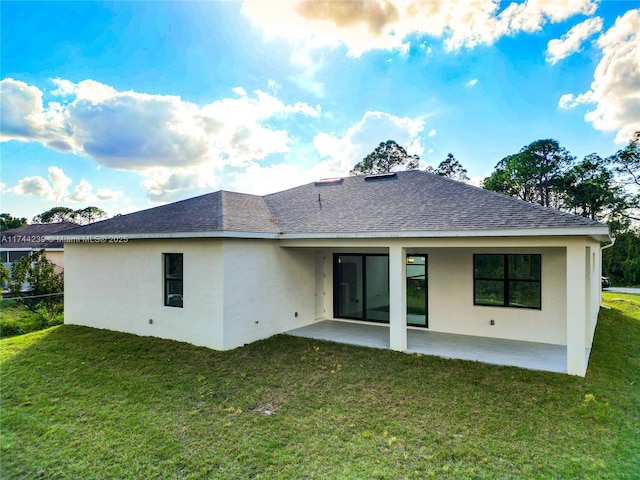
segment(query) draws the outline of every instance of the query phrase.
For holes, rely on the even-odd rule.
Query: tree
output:
[[[484,188],[491,189],[498,188],[509,191],[517,192],[517,197],[523,200],[533,202],[547,207],[556,206],[558,200],[554,190],[555,184],[574,160],[567,150],[560,146],[555,139],[545,139],[536,141],[522,148],[519,153],[506,157],[496,165],[496,169],[499,173],[493,178],[489,177],[483,182]],[[506,192],[497,189],[501,194]]]
[[[4,298],[3,297],[3,293],[6,286],[7,288],[11,279],[10,273],[4,263],[0,262],[0,299]]]
[[[66,207],[54,207],[32,218],[32,223],[53,223],[70,222],[75,223],[76,217],[76,211],[70,208]]]
[[[552,195],[554,184],[558,178],[562,176],[565,169],[575,160],[565,148],[560,147],[559,143],[553,139],[537,140],[526,147],[521,151],[521,160],[528,164],[526,169],[531,175],[531,177],[537,191],[537,199],[540,205],[548,207],[552,206],[553,195]]]
[[[29,309],[37,314],[42,309],[47,324],[52,325],[57,315],[63,311],[63,299],[64,281],[63,272],[58,272],[56,265],[47,259],[43,249],[30,255],[19,259],[12,264],[11,275],[9,286],[12,298],[16,298]]]
[[[461,163],[457,161],[452,153],[449,153],[446,159],[441,162],[435,170],[434,173],[437,175],[449,178],[460,182],[464,182],[469,181],[469,177],[467,175],[467,170],[463,167]]]
[[[617,152],[607,159],[608,163],[613,166],[614,172],[620,175],[621,183],[628,185],[634,184],[640,186],[640,131],[636,131],[633,138],[625,148]]]
[[[107,213],[99,208],[94,206],[90,206],[85,208],[76,210],[66,207],[54,207],[49,210],[38,215],[32,219],[33,223],[56,223],[67,222],[76,223],[82,225],[93,223],[93,222],[106,217]]]
[[[0,216],[0,231],[2,231],[21,227],[27,225],[27,218],[22,218],[14,217],[7,213],[2,213]]]
[[[556,186],[562,201],[561,207],[565,210],[597,221],[606,220],[613,224],[624,227],[628,225],[627,211],[633,204],[623,188],[615,183],[613,173],[606,168],[606,161],[594,153],[587,156],[579,163],[567,170],[563,177],[557,180]]]
[[[76,210],[76,221],[81,224],[89,224],[104,218],[107,216],[106,212],[97,207],[93,206],[90,206],[83,209]]]
[[[515,154],[506,157],[499,161],[495,168],[493,173],[482,182],[483,188],[517,198],[529,202],[536,203],[535,186],[532,173],[528,170],[528,166],[526,162],[522,162],[519,154]]]
[[[381,142],[375,150],[366,156],[363,160],[356,164],[350,172],[351,176],[360,175],[365,175],[383,173],[402,170],[414,170],[418,168],[419,164],[419,157],[416,155],[408,155],[405,149],[392,140],[388,140],[385,142]]]
[[[603,270],[605,275],[609,277],[613,284],[617,286],[637,285],[640,284],[640,232],[631,230],[616,235],[614,246],[603,251]]]

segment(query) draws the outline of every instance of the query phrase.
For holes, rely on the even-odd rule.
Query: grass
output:
[[[14,300],[6,300],[0,300],[0,338],[23,334],[41,330],[52,325],[48,322],[45,311],[42,309],[38,312],[33,312],[20,303]],[[63,315],[61,314],[54,319],[53,325],[59,324],[63,323]]]
[[[230,352],[217,352],[176,342],[68,325],[0,341],[2,396],[0,459],[2,478],[164,479],[237,478],[273,479],[528,478],[636,479],[640,468],[640,302],[639,296],[605,293],[610,310],[602,310],[587,378],[355,347],[280,335]]]

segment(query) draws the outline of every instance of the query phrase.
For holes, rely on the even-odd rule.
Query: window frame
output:
[[[405,261],[405,287],[408,292],[409,286],[409,280],[415,277],[409,277],[408,270],[409,265],[415,265],[409,262],[410,257],[424,257],[424,269],[425,285],[424,298],[425,320],[425,324],[409,323],[409,313],[408,296],[405,291],[405,296],[407,297],[406,314],[406,323],[408,327],[422,328],[429,329],[429,297],[428,293],[429,285],[429,273],[428,269],[429,265],[428,254],[420,254],[406,254]]]
[[[512,253],[508,254],[498,253],[483,253],[481,254],[473,254],[473,302],[474,306],[505,308],[511,308],[537,310],[542,310],[542,254],[522,253]],[[510,284],[513,282],[538,284],[538,305],[534,306],[514,305],[510,303]],[[517,278],[517,275],[510,276],[509,267],[509,257],[514,257],[517,256],[529,256],[538,258],[538,279],[527,279]],[[476,266],[477,258],[484,256],[503,256],[503,274],[502,278],[476,277]],[[499,304],[479,303],[477,296],[477,281],[503,282],[503,304]]]
[[[177,308],[183,308],[184,304],[183,298],[184,294],[184,253],[163,253],[162,260],[163,258],[163,277],[164,289],[163,287],[164,298],[163,302],[165,306]],[[182,286],[182,297],[179,305],[169,303],[169,282],[179,282]],[[167,267],[170,256],[179,256],[182,262],[182,267],[179,278],[174,277],[170,277]]]

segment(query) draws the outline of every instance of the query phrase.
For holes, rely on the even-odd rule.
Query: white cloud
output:
[[[307,48],[332,47],[342,44],[348,48],[348,55],[357,57],[372,49],[407,50],[409,35],[426,35],[443,38],[447,49],[452,50],[484,44],[491,44],[503,36],[537,31],[547,22],[559,22],[577,14],[592,15],[597,7],[596,0],[526,0],[520,3],[513,2],[500,12],[499,2],[494,0],[452,0],[445,2],[429,0],[400,0],[338,1],[320,2],[309,0],[266,2],[259,0],[246,0],[242,7],[243,11],[253,22],[261,27],[267,39],[282,37],[303,43]]]
[[[64,137],[64,127],[60,121],[60,104],[53,102],[45,108],[43,102],[42,93],[37,87],[9,78],[0,81],[0,120],[0,141],[19,140],[25,141],[35,139],[48,146],[65,152],[71,150],[71,146]]]
[[[40,176],[36,176],[26,177],[18,181],[15,186],[4,191],[20,195],[33,195],[44,199],[51,202],[66,202],[70,201],[83,202],[93,202],[111,200],[117,200],[124,197],[123,191],[117,191],[101,188],[94,195],[92,186],[83,178],[74,189],[73,194],[69,195],[69,188],[74,181],[67,176],[61,168],[56,166],[51,166],[48,170],[48,180]]]
[[[68,188],[72,183],[72,179],[66,176],[61,168],[56,166],[51,166],[48,170],[48,176],[51,187],[51,200],[59,201],[68,195]]]
[[[617,131],[616,141],[622,143],[630,140],[634,132],[640,130],[640,33],[640,8],[627,12],[616,20],[615,24],[597,39],[597,45],[602,51],[602,58],[595,70],[590,90],[579,95],[569,94],[562,95],[558,104],[561,109],[573,108],[580,104],[595,104],[595,108],[585,114],[585,120],[593,124],[594,129],[608,131]]]
[[[140,172],[143,178],[141,185],[147,192],[148,198],[155,202],[166,202],[176,200],[182,198],[185,191],[191,191],[199,189],[205,189],[210,190],[219,188],[218,173],[218,168],[212,161],[201,165],[194,165],[182,167],[154,167]]]
[[[324,66],[321,58],[312,58],[311,51],[304,49],[297,49],[292,53],[291,60],[291,65],[297,70],[295,74],[290,76],[289,79],[303,89],[322,99],[325,95],[325,90],[324,86],[317,78],[317,74]]]
[[[434,137],[437,133],[438,132],[434,129],[432,129],[428,132],[428,136],[430,137]]]
[[[1,140],[38,141],[54,149],[88,155],[99,164],[111,168],[137,171],[144,176],[143,186],[149,189],[150,197],[162,197],[161,185],[186,185],[184,178],[196,179],[206,171],[207,185],[216,184],[211,176],[225,167],[245,167],[270,155],[289,151],[291,139],[287,130],[270,127],[273,120],[281,121],[298,115],[318,117],[321,109],[302,102],[286,105],[273,94],[257,90],[249,94],[240,86],[232,90],[237,97],[223,99],[201,107],[175,96],[152,95],[130,91],[120,92],[111,87],[92,80],[75,83],[61,79],[53,79],[56,88],[53,93],[62,101],[43,104],[42,93],[37,87],[10,78],[0,81],[2,97]],[[52,195],[60,197],[56,189]],[[29,184],[32,191],[36,185]]]
[[[321,169],[315,168],[305,170],[296,165],[282,163],[264,167],[257,164],[253,164],[243,171],[232,175],[231,182],[233,189],[240,192],[251,192],[258,195],[263,195],[283,190],[316,180],[323,176]]]
[[[547,48],[546,61],[552,64],[554,64],[575,52],[579,51],[583,42],[592,35],[601,31],[603,26],[603,20],[599,17],[595,17],[586,20],[574,26],[565,34],[559,39],[554,39],[548,42]]]
[[[37,88],[15,80],[10,78],[6,78],[0,84],[0,95],[2,98],[0,105],[0,119],[2,127],[1,133],[2,138],[13,139],[20,139],[29,138],[34,135],[41,125],[43,120],[42,115],[43,106],[42,101],[42,92]]]
[[[49,201],[54,201],[59,202],[68,195],[68,188],[73,181],[65,175],[62,169],[56,166],[51,166],[48,170],[48,180],[40,176],[36,176],[26,177],[22,179],[12,188],[5,190],[19,195],[32,195],[42,197]]]
[[[467,183],[467,184],[479,187],[482,187],[482,184],[485,178],[484,176],[472,176],[468,182]]]
[[[478,80],[479,79],[475,78],[470,80],[465,84],[466,87],[471,88],[475,86],[477,84]]]
[[[351,126],[343,136],[338,136],[333,133],[320,133],[314,139],[314,146],[322,158],[327,158],[322,163],[323,176],[344,176],[354,165],[377,147],[381,141],[392,139],[405,148],[409,154],[415,154],[422,156],[424,149],[421,143],[420,136],[424,129],[424,121],[407,117],[399,117],[387,113],[372,111],[368,111],[357,124]]]
[[[32,195],[47,198],[49,198],[53,190],[47,180],[40,176],[32,176],[30,177],[26,177],[20,180],[15,187],[8,190],[10,192],[20,195]]]
[[[100,201],[117,200],[124,197],[124,192],[104,188],[98,189],[94,195],[93,191],[93,187],[87,180],[83,178],[74,189],[73,194],[68,199],[75,202],[92,203]]]
[[[245,89],[241,87],[236,87],[232,89],[233,92],[240,96],[245,97],[247,96],[247,93]]]

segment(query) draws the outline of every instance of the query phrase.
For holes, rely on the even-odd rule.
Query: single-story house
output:
[[[0,258],[3,264],[10,270],[13,263],[23,257],[28,256],[37,251],[44,250],[47,258],[61,270],[64,266],[64,255],[63,242],[59,239],[49,239],[48,236],[54,235],[69,229],[78,227],[77,224],[66,222],[61,222],[57,223],[32,224],[0,232]]]
[[[514,360],[531,345],[542,356],[548,347],[560,355],[562,366],[555,371],[584,376],[601,301],[601,242],[610,242],[608,226],[588,219],[525,202],[421,171],[409,171],[387,174],[326,179],[265,196],[220,191],[99,222],[66,232],[65,322],[178,340],[225,351],[278,333],[312,331],[328,325],[341,342],[340,331],[351,338],[378,336],[383,347],[412,352],[412,338],[420,335],[427,344],[452,339],[505,342],[515,346]],[[526,362],[513,365],[545,369]]]

